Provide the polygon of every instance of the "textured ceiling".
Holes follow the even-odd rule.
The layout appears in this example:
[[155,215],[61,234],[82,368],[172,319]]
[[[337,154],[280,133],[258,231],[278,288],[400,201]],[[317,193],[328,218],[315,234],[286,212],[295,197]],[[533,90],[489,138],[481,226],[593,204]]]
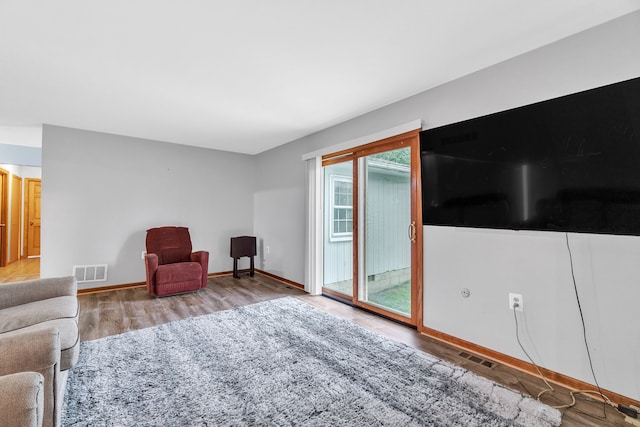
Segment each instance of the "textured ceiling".
[[116,0],[100,2],[81,0],[0,0],[0,126],[50,124],[252,154],[280,145],[639,9],[638,0],[545,0],[529,1],[499,0],[325,0],[243,0],[225,1],[185,0]]

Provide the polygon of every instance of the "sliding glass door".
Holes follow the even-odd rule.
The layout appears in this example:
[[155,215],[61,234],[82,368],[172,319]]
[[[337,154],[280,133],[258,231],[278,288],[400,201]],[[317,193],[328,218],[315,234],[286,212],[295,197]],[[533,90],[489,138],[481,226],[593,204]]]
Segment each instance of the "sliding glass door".
[[323,222],[324,231],[323,254],[323,287],[325,292],[338,294],[338,296],[353,297],[353,240],[354,218],[353,213],[354,209],[353,202],[353,167],[351,162],[342,162],[324,167],[324,199]]
[[421,316],[419,300],[421,296],[421,281],[418,261],[421,256],[421,219],[419,205],[420,198],[418,182],[419,170],[418,132],[411,132],[397,137],[327,156],[323,159],[324,193],[323,292],[361,307],[415,326]]
[[363,250],[360,259],[360,268],[363,274],[358,292],[358,300],[411,319],[412,309],[411,262],[411,240],[413,233],[411,209],[411,175],[411,148],[401,148],[359,158],[361,169],[360,191],[362,202],[361,214],[363,229],[361,233]]

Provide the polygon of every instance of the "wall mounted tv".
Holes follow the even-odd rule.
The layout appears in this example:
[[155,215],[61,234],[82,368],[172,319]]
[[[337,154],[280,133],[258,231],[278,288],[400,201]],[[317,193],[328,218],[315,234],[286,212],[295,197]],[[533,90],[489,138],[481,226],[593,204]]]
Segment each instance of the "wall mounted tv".
[[640,78],[625,81],[457,123],[422,131],[420,135],[422,168],[423,224],[433,225],[635,235],[640,235]]

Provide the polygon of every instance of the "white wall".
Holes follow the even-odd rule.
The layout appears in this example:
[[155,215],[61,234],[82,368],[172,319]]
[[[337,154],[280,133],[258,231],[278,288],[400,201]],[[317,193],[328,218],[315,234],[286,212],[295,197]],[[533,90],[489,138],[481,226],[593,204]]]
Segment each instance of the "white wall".
[[[305,175],[304,164],[301,160],[305,144],[289,144],[281,148],[277,148],[264,153],[257,158],[256,185],[253,198],[254,206],[254,232],[259,242],[258,262],[261,269],[303,284],[304,272],[305,200],[304,195],[306,190],[304,185]],[[270,250],[268,255],[265,249],[268,245]]]
[[[523,294],[524,312],[519,317],[521,340],[536,362],[548,368],[593,384],[582,334],[582,327],[572,278],[569,254],[563,233],[523,231],[502,231],[428,226],[424,228],[424,261],[425,279],[424,324],[429,327],[521,359],[527,360],[516,341],[513,313],[508,307],[508,292]],[[640,396],[638,388],[640,345],[636,307],[640,292],[637,282],[640,275],[640,237],[575,234],[568,234],[574,270],[595,372],[601,386],[636,399]],[[467,287],[472,295],[468,298],[462,298],[459,291]]]
[[42,125],[23,125],[21,126],[0,126],[0,144],[7,144],[31,147],[42,147]]
[[0,143],[0,161],[6,163],[24,165],[30,165],[34,167],[41,167],[41,147],[33,147],[11,144],[6,144]]
[[[433,127],[640,76],[640,13],[637,12],[388,106],[265,153],[258,156],[258,182],[255,197],[254,231],[257,235],[275,244],[276,252],[266,270],[302,283],[304,276],[304,214],[305,174],[301,154],[367,135],[419,118],[423,119],[427,127]],[[542,366],[590,383],[594,382],[587,363],[563,234],[554,233],[456,229],[439,227],[425,227],[424,292],[424,325],[524,360],[515,340],[513,318],[507,303],[507,292],[523,293],[526,312],[521,320],[524,341],[532,354]],[[601,386],[635,399],[640,399],[640,333],[636,315],[640,292],[640,237],[580,235],[570,235],[578,285],[596,372]],[[462,286],[471,289],[471,297],[465,300],[458,295]]]
[[72,274],[73,265],[108,264],[108,282],[89,283],[81,287],[89,288],[105,285],[145,281],[144,264],[140,254],[145,248],[145,229],[165,225],[189,226],[194,250],[210,251],[209,272],[230,271],[233,265],[229,253],[229,237],[252,233],[254,172],[255,159],[251,156],[87,131],[45,125],[43,133],[42,242],[41,276],[46,277]]

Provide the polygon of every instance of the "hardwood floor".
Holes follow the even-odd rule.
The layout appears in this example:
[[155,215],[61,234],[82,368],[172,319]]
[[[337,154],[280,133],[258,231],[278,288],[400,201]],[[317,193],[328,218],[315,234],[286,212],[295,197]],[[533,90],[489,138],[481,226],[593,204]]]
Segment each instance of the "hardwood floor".
[[4,267],[0,267],[0,283],[6,283],[30,280],[39,278],[40,270],[40,258],[25,258],[9,264]]
[[[144,287],[132,288],[79,295],[80,309],[80,328],[81,340],[90,340],[190,317],[291,295],[319,309],[350,320],[382,335],[466,368],[480,375],[526,394],[535,395],[545,386],[540,379],[498,363],[489,368],[460,355],[461,350],[421,334],[412,329],[322,296],[311,296],[299,289],[257,273],[254,278],[244,276],[240,279],[234,279],[231,275],[210,278],[208,286],[197,293],[161,298],[151,298]],[[616,410],[592,399],[579,397],[576,405],[572,408],[564,410],[562,426],[630,426]],[[569,400],[567,389],[555,385],[556,392],[543,398],[543,402],[553,405],[563,404]]]
[[[334,315],[349,319],[362,326],[388,338],[401,342],[447,361],[463,367],[477,374],[525,394],[536,396],[540,391],[546,388],[541,380],[531,375],[493,361],[493,367],[487,367],[468,358],[460,355],[464,351],[456,347],[421,334],[412,329],[399,324],[379,317],[365,311],[348,306],[325,297],[305,295],[299,298],[318,308],[322,309]],[[589,398],[577,397],[577,403],[575,407],[563,410],[563,426],[631,426],[624,422],[624,417],[611,407],[604,408],[601,402]],[[555,393],[543,396],[542,401],[552,406],[568,403],[570,399],[568,390],[560,386],[554,385]],[[478,355],[478,359],[486,360]]]
[[254,278],[246,277],[235,279],[230,275],[210,278],[208,287],[201,289],[196,293],[192,293],[160,298],[152,298],[143,286],[118,290],[85,294],[79,295],[80,309],[79,327],[81,340],[90,340],[182,319],[287,296],[303,296],[305,292],[292,286],[283,284],[270,278],[256,274]]

